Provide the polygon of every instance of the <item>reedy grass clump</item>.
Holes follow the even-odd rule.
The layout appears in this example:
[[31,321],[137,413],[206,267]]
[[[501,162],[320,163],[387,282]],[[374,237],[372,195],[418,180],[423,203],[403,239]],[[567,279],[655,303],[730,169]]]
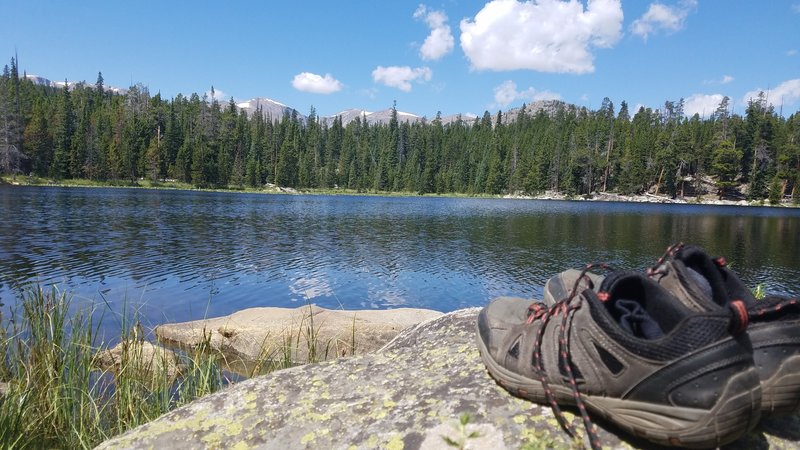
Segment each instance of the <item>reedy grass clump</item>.
[[90,448],[110,437],[152,420],[174,408],[220,389],[226,384],[217,356],[208,350],[208,339],[192,351],[179,356],[181,371],[177,374],[165,365],[156,363],[143,352],[145,337],[139,320],[123,315],[121,335],[122,351],[113,369],[98,369],[97,355],[108,348],[98,340],[99,323],[93,322],[92,308],[71,310],[69,296],[54,289],[47,291],[37,288],[24,295],[17,309],[0,328],[0,379],[7,387],[6,393],[0,394],[0,448]]
[[[91,448],[111,437],[148,422],[175,408],[221,389],[236,380],[226,369],[228,362],[212,345],[210,332],[197,345],[174,354],[148,342],[136,311],[119,315],[120,344],[116,353],[111,352],[108,344],[99,341],[100,322],[107,320],[95,307],[71,308],[70,296],[54,288],[48,291],[37,287],[24,293],[16,308],[6,320],[0,316],[0,448]],[[311,316],[301,323],[296,333],[290,333],[277,348],[262,347],[262,353],[256,361],[249,364],[245,374],[250,377],[308,362],[316,362],[355,351],[355,318],[351,343],[321,342],[318,325]],[[113,353],[113,364],[108,368],[100,368],[99,359]],[[306,352],[298,351],[307,344]]]

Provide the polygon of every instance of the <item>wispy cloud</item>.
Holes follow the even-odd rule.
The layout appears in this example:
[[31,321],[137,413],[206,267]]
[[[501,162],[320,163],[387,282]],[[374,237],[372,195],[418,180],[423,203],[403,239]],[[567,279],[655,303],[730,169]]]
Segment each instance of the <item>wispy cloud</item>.
[[340,91],[343,87],[342,83],[334,78],[330,74],[326,74],[323,76],[308,72],[302,72],[294,77],[292,81],[292,86],[296,89],[300,91],[321,94],[329,94]]
[[704,84],[711,85],[721,85],[728,84],[734,81],[736,79],[732,76],[728,75],[723,75],[722,78],[718,79],[706,80],[705,79]]
[[786,55],[792,57],[797,55],[798,54],[798,50],[796,49],[791,49],[786,52]]
[[521,69],[558,73],[589,73],[594,72],[592,48],[611,48],[620,40],[623,16],[620,0],[595,0],[588,2],[588,7],[584,10],[583,2],[551,0],[528,1],[506,0],[494,0],[486,4],[473,19],[465,19],[460,22],[461,46],[473,69],[480,70],[507,71]]
[[424,5],[420,5],[413,16],[416,19],[424,21],[431,30],[420,49],[420,57],[424,60],[439,60],[453,50],[454,46],[454,38],[451,32],[451,28],[447,23],[448,18],[443,11],[430,10]]
[[358,91],[359,94],[373,100],[377,98],[378,90],[377,88],[371,87],[373,88],[362,89]]
[[633,22],[630,27],[631,33],[640,37],[645,40],[652,34],[658,33],[659,31],[676,32],[684,28],[687,17],[697,7],[697,0],[681,0],[677,5],[669,6],[658,2],[652,3],[645,14]]
[[372,73],[373,81],[387,86],[396,88],[409,93],[412,89],[412,82],[422,83],[431,80],[432,76],[431,68],[425,67],[412,68],[408,66],[392,66],[388,67],[378,66]]
[[742,103],[747,104],[751,99],[756,99],[761,92],[765,92],[767,102],[773,106],[788,105],[792,105],[800,101],[800,78],[785,81],[772,89],[763,89],[759,88],[748,92],[742,97]]
[[548,91],[538,91],[534,88],[530,87],[522,91],[517,91],[517,85],[513,81],[507,80],[500,85],[494,88],[494,98],[495,102],[491,107],[504,107],[516,101],[556,100],[562,99],[559,94]]

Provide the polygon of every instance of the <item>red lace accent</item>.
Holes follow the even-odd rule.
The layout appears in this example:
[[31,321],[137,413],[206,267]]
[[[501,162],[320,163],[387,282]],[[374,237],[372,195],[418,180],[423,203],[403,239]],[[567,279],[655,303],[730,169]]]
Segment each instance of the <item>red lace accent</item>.
[[559,300],[549,308],[541,303],[533,303],[529,308],[530,313],[527,323],[531,324],[538,320],[542,322],[535,336],[533,357],[534,365],[534,370],[543,386],[546,398],[552,409],[561,427],[567,431],[574,440],[577,435],[575,428],[566,419],[548,383],[546,374],[542,365],[542,355],[541,351],[542,341],[547,323],[555,316],[561,316],[558,332],[558,351],[561,364],[565,369],[576,404],[581,414],[582,420],[592,449],[602,449],[598,434],[588,414],[585,403],[579,391],[570,356],[570,346],[568,330],[571,316],[583,305],[583,298],[577,296],[579,284],[584,278],[588,270],[594,267],[609,269],[607,264],[589,264],[581,272],[567,298]]
[[679,251],[684,247],[684,243],[681,242],[670,246],[666,248],[665,252],[656,262],[652,267],[646,269],[646,274],[649,278],[659,274],[665,274],[661,266],[668,258],[672,258]]
[[[738,334],[743,332],[747,329],[749,321],[749,317],[745,303],[741,300],[737,299],[730,302],[729,306],[733,311],[737,319],[735,323],[731,325],[735,325],[734,334]],[[780,306],[779,304],[778,310]]]

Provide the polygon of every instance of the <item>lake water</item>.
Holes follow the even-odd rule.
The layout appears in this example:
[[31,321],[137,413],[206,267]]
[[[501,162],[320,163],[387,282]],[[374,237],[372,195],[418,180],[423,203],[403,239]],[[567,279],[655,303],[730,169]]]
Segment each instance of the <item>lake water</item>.
[[668,245],[680,241],[702,245],[712,253],[724,255],[749,285],[764,284],[769,291],[800,295],[800,209],[683,205],[415,197],[305,196],[122,189],[7,187],[0,187],[0,299],[6,310],[14,305],[22,288],[32,283],[54,284],[72,294],[74,303],[92,302],[119,312],[125,305],[139,309],[147,325],[222,315],[254,306],[297,307],[311,302],[327,308],[370,309],[417,307],[448,311],[483,304],[500,295],[539,297],[546,279],[559,271],[594,261],[608,261],[618,268],[642,268],[652,264]]

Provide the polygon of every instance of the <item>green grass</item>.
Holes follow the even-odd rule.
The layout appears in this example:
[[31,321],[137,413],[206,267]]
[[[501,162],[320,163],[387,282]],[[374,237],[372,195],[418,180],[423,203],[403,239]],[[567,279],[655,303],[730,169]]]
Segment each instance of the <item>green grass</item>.
[[[91,448],[111,437],[154,419],[175,408],[221,389],[233,382],[226,369],[228,362],[212,347],[209,333],[195,346],[176,353],[159,350],[154,356],[144,350],[150,346],[136,312],[122,313],[119,322],[121,343],[111,368],[100,369],[98,362],[110,347],[98,340],[99,322],[109,319],[93,306],[86,308],[71,308],[69,295],[55,289],[45,290],[38,287],[24,293],[11,317],[0,317],[3,325],[0,329],[0,380],[7,388],[0,396],[0,448]],[[249,368],[247,375],[253,376],[298,364],[298,346],[308,345],[306,362],[320,361],[339,351],[333,342],[319,342],[318,327],[311,319],[300,325],[294,334],[287,336],[282,347],[263,350],[262,355]],[[354,330],[350,350],[354,350],[355,334]]]
[[207,188],[200,188],[188,183],[176,181],[153,181],[148,179],[130,180],[109,180],[103,181],[83,179],[65,179],[59,180],[33,176],[18,176],[14,179],[10,176],[0,176],[0,184],[14,184],[24,186],[92,187],[139,188],[150,189],[183,190],[218,192],[232,192],[278,194],[290,194],[294,193],[312,195],[347,195],[397,197],[416,197],[421,196],[467,198],[501,198],[501,195],[482,194],[448,193],[439,194],[435,193],[420,194],[416,192],[404,191],[397,192],[393,191],[362,190],[343,188],[322,188],[282,189],[275,187],[256,188],[247,186],[229,185],[225,187]]

